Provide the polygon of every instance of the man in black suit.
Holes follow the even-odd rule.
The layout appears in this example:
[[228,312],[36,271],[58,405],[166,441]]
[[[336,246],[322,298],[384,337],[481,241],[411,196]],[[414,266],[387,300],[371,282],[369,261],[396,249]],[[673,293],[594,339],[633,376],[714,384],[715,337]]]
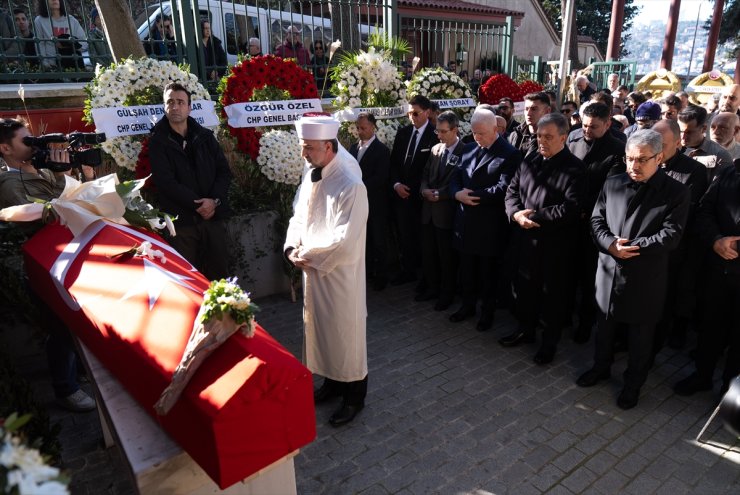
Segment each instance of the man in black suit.
[[366,270],[374,290],[383,290],[387,284],[388,230],[389,207],[387,186],[389,180],[390,150],[375,136],[376,126],[375,116],[369,113],[363,112],[357,116],[356,127],[358,132],[359,142],[351,145],[349,152],[358,160],[362,173],[362,178],[367,190],[369,209],[367,225],[366,256]]
[[537,142],[536,138],[537,124],[540,118],[546,114],[551,112],[550,99],[546,93],[542,92],[528,94],[524,96],[524,106],[525,122],[514,128],[509,134],[507,139],[514,147],[521,151],[522,155],[524,156],[537,150]]
[[703,255],[699,250],[694,228],[695,224],[694,219],[696,209],[708,186],[705,168],[701,163],[681,153],[680,129],[676,120],[664,119],[655,124],[652,129],[661,134],[663,141],[663,161],[661,166],[667,175],[687,186],[690,192],[690,207],[685,232],[677,248],[671,252],[669,259],[669,281],[664,314],[656,329],[656,337],[653,349],[653,356],[657,355],[667,339],[670,347],[679,349],[684,346],[687,327],[696,306],[696,285],[698,272]]
[[450,181],[450,191],[459,203],[456,211],[453,242],[461,257],[460,266],[463,283],[463,302],[461,308],[449,317],[452,322],[460,322],[475,314],[477,299],[482,298],[482,314],[477,326],[478,331],[488,330],[493,323],[498,275],[502,257],[508,244],[509,226],[504,206],[506,190],[522,158],[521,153],[499,135],[497,129],[496,117],[492,111],[477,107],[471,119],[472,132],[475,142],[467,145],[463,150],[461,165]]
[[514,225],[512,251],[516,258],[513,282],[519,330],[499,341],[504,346],[516,345],[523,340],[534,341],[535,327],[540,320],[544,328],[541,347],[533,358],[536,364],[547,364],[553,360],[562,329],[568,319],[568,301],[575,279],[573,272],[573,255],[582,209],[581,205],[585,183],[584,164],[565,147],[569,126],[566,117],[558,113],[549,113],[540,119],[537,126],[538,151],[527,156],[519,167],[506,192],[506,213]]
[[449,190],[449,182],[459,162],[464,146],[458,135],[459,118],[453,111],[445,111],[438,116],[435,131],[441,142],[433,147],[422,176],[421,185],[421,194],[423,198],[421,223],[423,272],[427,287],[426,292],[417,295],[415,300],[424,301],[439,298],[434,308],[438,311],[446,310],[452,303],[456,286],[457,255],[452,247],[452,229],[456,203]]
[[596,296],[601,315],[596,335],[594,366],[577,379],[577,386],[590,387],[610,377],[615,335],[620,324],[627,325],[629,343],[628,366],[624,374],[624,387],[617,400],[617,405],[623,409],[629,409],[637,405],[640,389],[646,379],[650,364],[655,325],[662,316],[668,279],[668,261],[670,251],[676,248],[684,231],[690,203],[689,191],[684,185],[667,176],[659,166],[662,161],[662,136],[653,130],[638,130],[629,137],[626,148],[627,173],[614,176],[607,179],[592,213],[591,222],[594,238],[600,251],[596,285]]
[[400,251],[400,272],[390,281],[394,285],[399,285],[416,280],[419,265],[421,201],[420,186],[422,173],[430,154],[432,146],[438,142],[434,125],[428,120],[432,102],[424,96],[417,95],[410,100],[408,116],[412,123],[402,128],[397,132],[391,153],[390,165],[391,183],[393,187],[393,206],[396,222],[398,243]]
[[584,163],[586,187],[585,196],[582,206],[584,214],[579,231],[576,249],[577,257],[577,288],[580,293],[580,300],[578,309],[579,323],[574,335],[574,340],[579,343],[584,343],[589,340],[593,326],[596,321],[595,280],[598,257],[598,251],[593,242],[589,219],[598,196],[608,175],[613,174],[619,168],[623,169],[624,143],[607,131],[611,125],[611,114],[608,106],[602,103],[591,103],[583,109],[582,120],[582,127],[571,132],[567,141],[567,146],[572,153]]
[[712,390],[714,371],[724,349],[728,346],[723,376],[722,395],[727,391],[731,380],[740,373],[740,248],[740,159],[734,161],[734,166],[722,171],[710,185],[699,205],[696,222],[700,242],[710,253],[706,268],[706,278],[703,291],[705,301],[696,357],[696,372],[675,384],[674,390],[678,395],[688,396],[700,391]]

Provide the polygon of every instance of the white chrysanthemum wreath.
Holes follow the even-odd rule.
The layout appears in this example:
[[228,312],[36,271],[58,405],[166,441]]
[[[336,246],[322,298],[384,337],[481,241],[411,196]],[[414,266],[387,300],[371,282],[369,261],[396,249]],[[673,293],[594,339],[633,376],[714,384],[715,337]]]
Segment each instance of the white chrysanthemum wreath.
[[[448,100],[466,98],[475,99],[472,91],[466,82],[457,75],[440,68],[429,68],[419,71],[411,80],[407,82],[407,91],[409,97],[420,95],[432,100]],[[470,121],[474,107],[463,107],[454,109],[460,120],[460,135],[466,135],[471,132]]]
[[[390,51],[384,50],[377,50],[372,46],[366,51],[361,51],[341,56],[339,65],[332,71],[332,78],[335,84],[332,89],[336,97],[334,105],[339,111],[354,108],[385,107],[399,107],[407,104],[406,95],[406,89],[397,67],[393,62]],[[395,119],[378,119],[376,134],[379,140],[388,146],[392,146],[397,131],[401,126],[401,120]],[[357,132],[354,123],[344,122],[340,134],[349,135],[356,140]]]
[[257,162],[263,174],[271,180],[290,185],[298,185],[301,181],[304,168],[304,161],[301,155],[301,150],[298,137],[295,131],[277,130],[271,130],[262,134],[259,140],[260,152],[257,158]]
[[[106,67],[97,65],[94,79],[84,88],[88,97],[85,102],[85,121],[92,123],[92,109],[101,108],[155,104],[161,104],[163,89],[169,82],[178,82],[190,91],[192,100],[210,99],[209,93],[194,74],[190,73],[187,65],[178,66],[170,61],[161,61],[149,58],[130,58]],[[111,138],[102,143],[102,149],[112,157],[118,166],[134,171],[142,146],[142,141],[149,135],[136,135]]]

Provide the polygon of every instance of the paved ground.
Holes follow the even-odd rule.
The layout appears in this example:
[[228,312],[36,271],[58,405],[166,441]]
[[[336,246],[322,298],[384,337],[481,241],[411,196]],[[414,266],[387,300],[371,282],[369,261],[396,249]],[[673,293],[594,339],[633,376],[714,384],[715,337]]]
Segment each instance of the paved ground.
[[[625,361],[623,357],[615,364],[612,380],[589,390],[576,387],[573,380],[590,365],[592,345],[576,346],[566,337],[553,365],[539,368],[531,362],[535,346],[504,350],[495,341],[514,327],[508,314],[500,313],[491,332],[475,332],[474,320],[452,325],[443,314],[432,311],[429,303],[412,303],[412,285],[368,293],[369,392],[365,409],[351,425],[336,430],[325,423],[337,404],[320,405],[317,409],[318,437],[295,458],[299,494],[540,494],[597,493],[612,494],[740,494],[740,443],[716,423],[705,434],[710,444],[697,444],[694,439],[714,407],[715,396],[707,392],[687,399],[673,395],[671,385],[692,371],[686,354],[666,350],[660,355],[636,410],[622,411],[615,405]],[[62,420],[66,467],[72,472],[74,494],[131,493],[131,487],[116,449],[104,451],[96,414],[74,415],[52,412]],[[261,300],[260,322],[294,354],[301,355],[301,306],[278,296]],[[43,371],[32,372],[40,389],[44,389]]]

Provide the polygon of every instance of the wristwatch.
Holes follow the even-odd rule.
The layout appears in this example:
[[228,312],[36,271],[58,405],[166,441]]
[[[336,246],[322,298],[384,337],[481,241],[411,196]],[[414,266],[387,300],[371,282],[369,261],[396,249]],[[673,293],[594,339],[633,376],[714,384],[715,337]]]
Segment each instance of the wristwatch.
[[215,206],[217,207],[221,205],[221,200],[219,198],[215,198],[214,201]]

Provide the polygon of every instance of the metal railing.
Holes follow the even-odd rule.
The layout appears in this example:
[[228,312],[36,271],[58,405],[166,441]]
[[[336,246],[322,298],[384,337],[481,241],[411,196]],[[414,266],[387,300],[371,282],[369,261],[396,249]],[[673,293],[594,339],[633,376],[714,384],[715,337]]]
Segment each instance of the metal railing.
[[619,85],[627,85],[632,90],[634,89],[637,66],[637,61],[625,60],[623,61],[597,62],[592,61],[588,64],[592,69],[589,78],[595,83],[598,88],[604,88],[609,87],[607,83],[609,74],[615,73],[619,76]]
[[544,64],[542,59],[540,56],[536,56],[531,60],[523,60],[513,56],[513,71],[512,78],[516,79],[520,78],[537,82],[544,83]]
[[[458,71],[465,70],[472,76],[475,69],[486,69],[516,75],[512,54],[513,20],[509,17],[505,23],[468,22],[400,16],[396,8],[396,0],[313,0],[299,1],[257,0],[129,0],[130,12],[140,39],[149,56],[189,64],[192,71],[214,91],[219,77],[242,56],[250,54],[250,44],[260,46],[253,53],[272,53],[296,58],[299,64],[312,71],[320,88],[327,73],[329,44],[334,40],[341,39],[343,51],[365,48],[369,36],[376,31],[397,35],[409,41],[412,52],[406,63],[418,56],[422,66],[447,65],[454,60]],[[29,81],[48,82],[70,82],[91,80],[97,63],[107,65],[112,59],[102,30],[96,28],[93,16],[94,0],[59,0],[67,15],[56,19],[55,0],[0,0],[0,5],[6,13],[0,21],[0,83]],[[203,21],[210,23],[212,42],[204,44]],[[27,31],[18,16],[26,18]],[[297,37],[288,33],[288,29],[296,31]]]

